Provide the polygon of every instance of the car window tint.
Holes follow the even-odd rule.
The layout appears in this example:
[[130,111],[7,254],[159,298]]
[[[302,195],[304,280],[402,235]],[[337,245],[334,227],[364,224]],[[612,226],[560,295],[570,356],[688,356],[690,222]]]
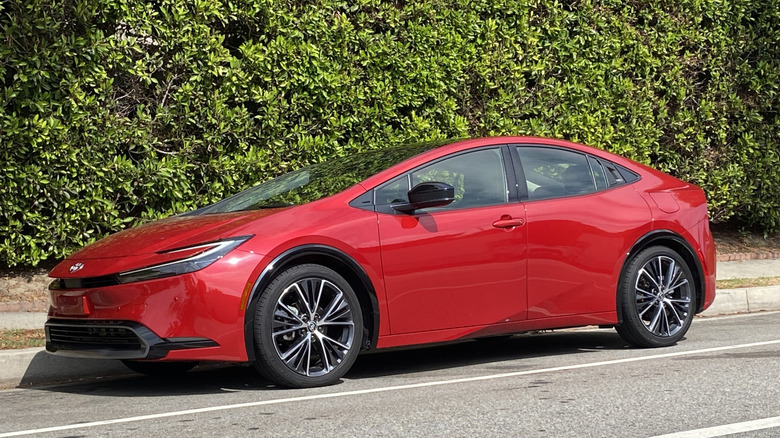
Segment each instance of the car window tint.
[[187,214],[204,214],[219,213],[266,208],[274,208],[300,205],[330,196],[346,189],[379,172],[418,154],[452,142],[452,140],[441,140],[393,147],[357,153],[329,159],[261,183],[231,197]]
[[409,182],[409,177],[407,173],[378,188],[375,192],[375,204],[380,205],[385,205],[399,203],[408,203],[408,196],[407,194],[410,189]]
[[630,170],[625,167],[615,164],[615,166],[619,171],[626,183],[631,183],[636,181],[640,179],[640,175]]
[[602,161],[607,179],[608,185],[611,187],[624,184],[625,181],[620,173],[617,169],[616,165],[610,162],[606,161]]
[[407,192],[412,187],[422,182],[438,181],[450,184],[455,189],[455,199],[451,204],[426,211],[439,211],[499,204],[506,203],[508,194],[505,171],[502,155],[499,147],[460,154],[452,157],[443,159],[399,177],[378,188],[375,193],[375,202],[378,206],[401,202],[408,202]]
[[604,170],[601,164],[598,160],[593,157],[588,156],[588,159],[596,186],[597,190],[601,190],[608,187],[606,178]]
[[545,199],[591,193],[595,192],[596,188],[593,175],[585,155],[561,149],[529,146],[519,146],[517,149],[525,177],[530,200]]
[[413,172],[411,176],[411,187],[423,182],[434,181],[444,182],[453,186],[455,190],[455,200],[447,206],[438,208],[437,210],[445,210],[461,208],[467,208],[506,203],[508,192],[507,188],[505,170],[500,149],[499,148],[481,150],[457,155],[453,157],[442,160]]

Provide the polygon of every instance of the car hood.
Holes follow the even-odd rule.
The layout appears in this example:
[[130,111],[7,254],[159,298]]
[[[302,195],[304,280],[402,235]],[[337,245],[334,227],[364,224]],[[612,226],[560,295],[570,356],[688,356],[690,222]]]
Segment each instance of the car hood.
[[[87,246],[73,254],[54,268],[49,275],[56,278],[66,278],[98,276],[155,263],[158,252],[214,241],[233,236],[237,230],[248,223],[279,212],[287,208],[241,212],[201,215],[180,215],[153,222],[116,233]],[[70,268],[78,261],[85,267],[71,273]]]

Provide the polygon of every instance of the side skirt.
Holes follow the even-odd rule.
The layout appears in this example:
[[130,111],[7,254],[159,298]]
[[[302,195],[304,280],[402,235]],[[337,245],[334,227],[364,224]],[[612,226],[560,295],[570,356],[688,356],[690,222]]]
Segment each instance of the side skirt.
[[600,326],[611,326],[617,324],[617,311],[604,312],[580,315],[572,315],[495,324],[480,326],[465,327],[431,331],[380,336],[377,342],[377,348],[386,348],[430,343],[443,342],[496,335],[517,333],[536,330],[559,329],[595,325]]

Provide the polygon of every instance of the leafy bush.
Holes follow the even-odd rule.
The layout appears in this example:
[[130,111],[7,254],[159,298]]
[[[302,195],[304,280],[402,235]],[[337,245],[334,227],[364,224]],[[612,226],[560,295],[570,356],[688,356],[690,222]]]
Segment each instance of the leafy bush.
[[620,153],[701,185],[708,193],[713,221],[732,219],[766,231],[780,230],[780,104],[780,5],[778,0],[649,0],[561,1],[555,0],[395,1],[155,0],[9,0],[0,4],[0,81],[0,263],[33,265],[48,258],[59,258],[91,240],[133,224],[201,206],[260,181],[325,157],[407,142],[453,137],[516,134],[562,137]]

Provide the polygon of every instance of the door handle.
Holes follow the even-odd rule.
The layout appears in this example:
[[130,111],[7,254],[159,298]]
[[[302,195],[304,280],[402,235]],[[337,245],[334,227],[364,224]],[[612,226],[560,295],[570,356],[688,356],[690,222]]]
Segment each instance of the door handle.
[[520,218],[515,218],[515,219],[507,217],[506,218],[502,217],[503,218],[496,221],[492,223],[493,227],[500,228],[511,228],[520,226],[524,225],[524,219]]

